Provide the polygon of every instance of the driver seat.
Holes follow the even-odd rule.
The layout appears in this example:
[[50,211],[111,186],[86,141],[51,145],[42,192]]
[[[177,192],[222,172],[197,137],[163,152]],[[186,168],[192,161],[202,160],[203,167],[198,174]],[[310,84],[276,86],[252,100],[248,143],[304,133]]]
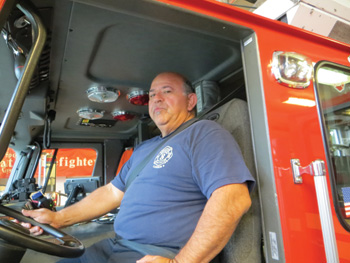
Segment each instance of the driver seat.
[[[234,233],[227,244],[213,262],[226,263],[262,263],[262,251],[261,249],[262,233],[260,205],[257,185],[251,193],[252,204],[250,209],[242,218]],[[245,101],[238,99],[234,99],[205,115],[204,118],[206,119],[215,121],[229,131],[235,139],[240,147],[244,160],[253,177],[257,180],[253,151],[248,108]]]

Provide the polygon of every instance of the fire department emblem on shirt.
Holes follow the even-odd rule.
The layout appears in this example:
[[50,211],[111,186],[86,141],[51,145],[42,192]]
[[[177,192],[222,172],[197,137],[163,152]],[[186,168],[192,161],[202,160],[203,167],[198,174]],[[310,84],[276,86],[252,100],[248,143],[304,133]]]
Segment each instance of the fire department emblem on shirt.
[[156,157],[155,157],[153,165],[153,168],[160,168],[164,167],[167,162],[172,158],[173,154],[173,148],[169,146],[166,146],[166,147],[162,149]]

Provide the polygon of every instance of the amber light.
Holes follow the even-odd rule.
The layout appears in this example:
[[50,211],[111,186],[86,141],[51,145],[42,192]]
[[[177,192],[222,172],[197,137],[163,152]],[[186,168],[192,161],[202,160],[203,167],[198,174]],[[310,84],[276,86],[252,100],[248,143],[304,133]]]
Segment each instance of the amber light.
[[149,99],[148,92],[144,91],[133,91],[127,95],[127,98],[130,103],[135,105],[144,106],[148,105]]
[[77,112],[80,118],[91,120],[99,119],[103,117],[104,115],[104,111],[88,108],[82,108],[77,111]]
[[112,115],[114,120],[122,121],[126,121],[134,119],[136,115],[134,113],[122,111],[115,111],[117,112],[113,112]]

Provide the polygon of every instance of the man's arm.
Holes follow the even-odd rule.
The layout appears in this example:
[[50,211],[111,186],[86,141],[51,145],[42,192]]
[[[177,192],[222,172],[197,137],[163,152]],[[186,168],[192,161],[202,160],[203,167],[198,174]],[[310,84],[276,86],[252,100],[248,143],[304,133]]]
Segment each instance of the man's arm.
[[175,258],[175,260],[166,259],[158,256],[147,256],[136,262],[141,263],[153,262],[176,263],[200,263],[209,262],[221,251],[228,241],[233,233],[241,218],[248,210],[251,204],[251,201],[248,189],[246,184],[230,184],[217,189],[213,193],[209,199],[201,216],[194,232],[187,243]]
[[[110,183],[99,188],[90,194],[80,201],[57,212],[54,212],[44,208],[35,210],[22,210],[22,212],[25,216],[29,216],[41,223],[49,224],[53,226],[58,228],[68,226],[80,222],[82,222],[96,218],[105,214],[115,208],[120,206],[121,201],[124,195],[124,193]],[[39,230],[38,228],[32,230],[33,233]]]

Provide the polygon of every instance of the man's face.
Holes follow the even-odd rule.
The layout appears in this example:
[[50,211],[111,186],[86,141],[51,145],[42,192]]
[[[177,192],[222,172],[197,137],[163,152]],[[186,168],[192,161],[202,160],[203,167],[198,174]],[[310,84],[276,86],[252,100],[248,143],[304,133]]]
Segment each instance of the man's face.
[[[196,95],[194,94],[186,94],[183,85],[183,80],[175,74],[169,73],[165,73],[158,75],[153,81],[149,93],[149,113],[152,119],[161,131],[163,135],[167,134],[173,131],[184,122],[187,121],[189,116],[191,116],[190,112],[195,105],[191,97]],[[165,134],[162,132],[165,131]]]

